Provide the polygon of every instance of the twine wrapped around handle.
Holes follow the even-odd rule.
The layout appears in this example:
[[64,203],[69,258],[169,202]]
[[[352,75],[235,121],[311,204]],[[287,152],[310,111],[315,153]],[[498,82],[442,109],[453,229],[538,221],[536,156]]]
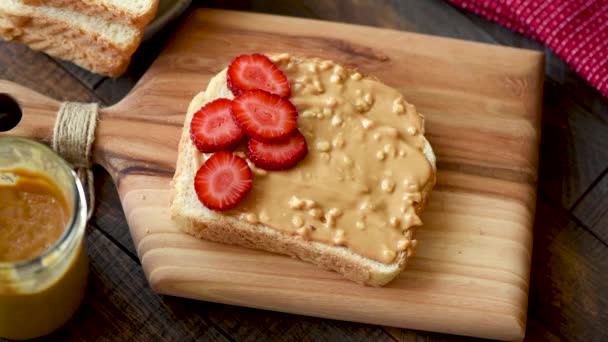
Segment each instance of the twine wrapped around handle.
[[97,123],[98,111],[98,105],[89,103],[64,102],[59,109],[55,123],[52,140],[52,148],[65,159],[75,168],[85,190],[89,201],[87,220],[91,218],[95,203],[94,188],[91,153],[93,142],[95,138],[95,131]]

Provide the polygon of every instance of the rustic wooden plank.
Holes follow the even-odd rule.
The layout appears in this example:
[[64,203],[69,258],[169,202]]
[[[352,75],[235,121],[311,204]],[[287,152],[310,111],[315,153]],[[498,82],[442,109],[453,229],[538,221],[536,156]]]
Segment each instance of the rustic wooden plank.
[[399,0],[363,1],[345,1],[331,2],[319,0],[303,0],[304,5],[313,11],[315,15],[324,20],[341,21],[356,24],[368,25],[442,36],[476,41],[488,43],[495,43],[491,36],[471,22],[443,0],[419,1],[412,0],[406,1]]
[[94,91],[97,95],[110,105],[118,102],[126,96],[131,90],[141,75],[131,75],[129,69],[126,74],[119,78],[104,78],[96,87]]
[[111,177],[102,167],[97,166],[94,168],[95,180],[95,185],[96,207],[92,219],[93,223],[112,238],[115,243],[119,244],[121,249],[136,259],[137,254],[124,213],[115,185]]
[[199,6],[245,10],[266,13],[319,19],[403,30],[490,43],[496,43],[491,36],[471,23],[467,18],[442,0],[432,0],[423,2],[414,0],[346,1],[302,0],[288,2],[276,0],[233,1],[229,2],[221,1],[208,1],[195,3]]
[[534,342],[538,341],[557,342],[563,341],[562,339],[555,335],[544,325],[539,321],[537,317],[529,317],[527,325],[526,337],[525,337],[524,341]]
[[[206,320],[204,315],[191,314],[180,302],[167,301],[161,296],[155,294],[150,290],[140,266],[133,260],[124,254],[95,227],[89,227],[86,236],[88,253],[90,260],[90,269],[89,282],[85,299],[77,314],[60,330],[40,340],[45,341],[92,341],[96,340],[115,341],[184,341],[196,338],[221,341],[229,341],[214,324]],[[206,303],[199,303],[198,308],[205,308]]]
[[91,72],[83,68],[68,61],[65,61],[57,58],[53,58],[56,62],[62,66],[72,77],[78,80],[91,90],[95,88],[95,86],[101,82],[105,77]]
[[[601,178],[573,209],[574,215],[593,232],[606,244],[608,245],[608,168],[603,174]],[[608,136],[608,131],[606,131],[604,136]]]
[[605,328],[608,324],[608,296],[604,288],[608,282],[608,248],[605,244],[569,218],[567,212],[547,203],[546,199],[542,198],[538,202],[532,263],[529,316],[538,322],[545,329],[540,329],[533,325],[535,335],[552,335],[564,340],[581,341],[604,341],[608,339],[608,332]]
[[446,341],[455,342],[474,342],[491,341],[489,340],[470,337],[451,335],[429,332],[412,330],[395,328],[391,327],[385,327],[384,329],[389,333],[394,340],[401,342],[442,342]]
[[[316,12],[314,6],[310,6],[311,1],[301,0],[282,1],[278,0],[210,0],[208,1],[194,1],[191,7],[207,8],[224,9],[272,14],[305,18],[311,18],[320,19],[319,15]],[[358,2],[351,4],[353,6],[358,6],[360,2],[359,0]]]
[[594,112],[591,108],[582,105],[570,96],[569,90],[553,82],[545,82],[544,112],[542,126],[539,181],[541,189],[548,194],[550,199],[555,203],[559,203],[565,208],[570,208],[608,166],[608,139],[604,138],[608,135],[608,116],[600,112]]
[[215,310],[209,312],[209,318],[237,341],[315,341],[319,340],[328,341],[393,341],[393,339],[377,326],[325,319],[294,315],[276,312],[246,308],[224,305],[217,305]]
[[40,52],[34,51],[21,44],[10,42],[4,42],[0,41],[0,78],[15,82],[59,100],[86,101],[94,102],[100,100],[97,96],[88,89],[81,83],[73,78],[62,66],[46,55]]

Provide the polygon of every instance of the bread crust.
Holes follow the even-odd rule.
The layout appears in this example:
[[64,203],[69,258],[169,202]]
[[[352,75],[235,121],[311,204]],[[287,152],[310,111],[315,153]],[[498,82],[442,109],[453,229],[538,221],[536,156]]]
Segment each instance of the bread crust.
[[[174,222],[184,231],[198,238],[256,249],[260,249],[291,256],[312,263],[325,269],[336,271],[348,279],[361,284],[373,286],[383,286],[397,277],[407,264],[408,251],[399,252],[394,262],[390,264],[384,264],[357,254],[345,247],[331,246],[318,242],[305,240],[299,236],[286,233],[261,224],[254,224],[204,208],[199,212],[194,213],[184,208],[182,189],[186,186],[192,187],[192,181],[187,184],[178,184],[186,179],[191,180],[196,170],[192,160],[193,146],[190,141],[189,128],[190,115],[187,115],[179,145],[179,152],[175,175],[172,182],[171,211]],[[427,140],[425,147],[425,152],[433,167],[432,177],[422,190],[422,201],[415,208],[417,214],[421,214],[427,203],[431,191],[436,181],[435,157]],[[225,87],[225,69],[211,80],[205,93],[199,94],[207,102],[223,95],[221,93]]]
[[122,9],[112,6],[106,6],[94,0],[21,0],[23,4],[34,6],[47,6],[64,8],[79,12],[91,16],[100,17],[108,20],[132,25],[142,29],[153,20],[157,11],[159,0],[152,1],[151,7],[144,12],[134,15]]

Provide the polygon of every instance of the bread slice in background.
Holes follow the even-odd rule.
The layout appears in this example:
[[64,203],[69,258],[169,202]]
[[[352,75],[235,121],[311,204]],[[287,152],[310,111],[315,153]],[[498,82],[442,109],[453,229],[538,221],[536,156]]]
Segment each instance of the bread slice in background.
[[19,0],[2,0],[0,3],[0,13],[11,19],[32,19],[37,21],[41,24],[46,24],[52,27],[50,32],[63,33],[63,31],[71,34],[75,37],[80,35],[89,39],[92,43],[96,43],[109,48],[113,48],[119,50],[125,54],[132,54],[141,42],[141,38],[143,34],[142,30],[132,26],[105,20],[98,17],[88,16],[78,12],[66,9],[46,6],[33,6],[25,5]]
[[[117,77],[125,72],[130,62],[130,56],[126,56],[118,50],[112,51],[90,43],[90,39],[71,36],[67,30],[59,30],[59,32],[54,32],[53,28],[46,25],[38,20],[23,18],[8,18],[0,13],[0,39],[26,44],[32,49],[43,51],[48,54],[61,59],[68,60],[81,67],[98,74]],[[87,48],[82,48],[82,44],[88,44]],[[14,21],[18,22],[17,26]]]
[[82,13],[90,16],[103,18],[107,20],[133,25],[140,28],[144,27],[155,17],[159,2],[159,0],[21,0],[24,4],[34,6],[47,6],[68,9]]
[[[191,103],[186,116],[180,141],[178,159],[172,185],[171,206],[172,218],[182,230],[198,238],[289,255],[312,263],[326,269],[337,271],[347,278],[358,283],[374,286],[383,286],[398,276],[401,271],[405,268],[408,256],[408,250],[398,253],[393,263],[386,264],[365,257],[353,252],[346,247],[335,246],[313,241],[307,241],[296,235],[291,235],[269,227],[261,223],[253,224],[229,215],[225,215],[207,208],[199,201],[194,189],[194,176],[199,166],[195,161],[199,153],[191,141],[189,129],[192,116],[202,105],[218,98],[234,98],[226,86],[226,69],[211,79],[206,90],[196,96]],[[419,205],[415,207],[416,213],[420,214],[425,206],[431,190],[435,183],[435,157],[429,143],[426,139],[423,152],[431,164],[433,170],[432,177],[421,191],[422,199]]]
[[114,77],[120,76],[127,68],[132,55],[140,44],[143,34],[143,29],[132,26],[82,14],[71,10],[46,6],[28,6],[17,0],[0,0],[0,15],[3,19],[3,28],[0,34],[1,39],[16,41],[26,44],[34,49],[43,51],[56,57],[70,61],[96,73]]

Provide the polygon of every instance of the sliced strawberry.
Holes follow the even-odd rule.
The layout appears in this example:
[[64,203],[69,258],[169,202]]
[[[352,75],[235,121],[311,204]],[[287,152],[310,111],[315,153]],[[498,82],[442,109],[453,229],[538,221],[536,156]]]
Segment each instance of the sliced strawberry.
[[268,170],[284,170],[292,168],[302,160],[306,155],[308,151],[306,141],[303,135],[298,131],[296,131],[283,142],[277,143],[266,143],[251,139],[248,142],[248,157],[257,167]]
[[237,96],[246,91],[250,90],[259,89],[264,90],[282,97],[290,97],[290,85],[288,80],[284,73],[266,56],[259,54],[241,55],[234,59],[230,65],[227,72],[227,85],[234,95]]
[[199,200],[207,207],[214,210],[227,210],[236,206],[244,197],[248,193],[252,186],[252,173],[247,163],[244,159],[237,156],[229,152],[222,151],[214,154],[208,159],[204,163],[197,172],[194,179],[194,187]]
[[239,127],[250,137],[260,141],[269,143],[281,141],[288,137],[291,133],[297,129],[297,122],[298,114],[296,108],[289,100],[262,90],[253,90],[244,93],[233,100],[232,107],[232,115]]
[[231,114],[231,107],[232,101],[227,99],[222,98],[211,102],[202,107],[199,111],[195,113],[192,119],[190,129],[191,138],[197,149],[204,153],[208,153],[232,149],[244,138],[244,134],[234,120]]

